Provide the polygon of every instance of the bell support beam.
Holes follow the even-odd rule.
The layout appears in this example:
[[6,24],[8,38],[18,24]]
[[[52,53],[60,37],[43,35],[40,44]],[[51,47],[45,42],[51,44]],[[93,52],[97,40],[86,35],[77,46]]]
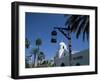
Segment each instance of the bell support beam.
[[54,27],[54,29],[58,29],[68,40],[69,38],[68,33],[64,32],[65,31],[69,32],[67,31],[69,31],[69,28],[65,28],[59,27]]

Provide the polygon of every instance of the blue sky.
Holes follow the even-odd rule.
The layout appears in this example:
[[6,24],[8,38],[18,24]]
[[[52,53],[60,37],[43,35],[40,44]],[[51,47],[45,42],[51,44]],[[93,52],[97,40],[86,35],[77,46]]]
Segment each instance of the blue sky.
[[[30,50],[31,52],[32,48],[36,48],[35,41],[37,38],[41,38],[42,42],[42,45],[40,46],[40,50],[43,51],[47,59],[50,59],[54,57],[56,53],[59,48],[59,44],[62,40],[63,41],[67,44],[67,40],[58,30],[57,33],[57,43],[53,44],[55,43],[51,43],[51,32],[55,26],[58,26],[63,27],[67,18],[64,17],[64,14],[57,14],[41,13],[36,13],[26,12],[25,19],[25,37],[28,38],[31,43],[30,48],[26,50],[27,53],[25,54],[30,54]],[[75,34],[72,34],[72,50],[77,51],[79,51],[89,48],[89,43],[87,41],[83,42],[82,39],[82,34],[79,39],[76,39]]]

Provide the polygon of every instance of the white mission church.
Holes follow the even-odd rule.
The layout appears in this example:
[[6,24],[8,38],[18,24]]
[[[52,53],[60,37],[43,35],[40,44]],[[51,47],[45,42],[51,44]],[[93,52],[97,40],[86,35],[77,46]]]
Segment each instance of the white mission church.
[[[69,59],[69,55],[67,47],[65,43],[64,42],[60,42],[59,46],[60,44],[60,48],[57,52],[56,56],[54,58],[54,66],[69,66],[70,64]],[[72,55],[71,66],[75,66],[84,65],[89,65],[89,49],[88,49],[78,52],[75,53],[74,51],[74,54],[72,50]]]

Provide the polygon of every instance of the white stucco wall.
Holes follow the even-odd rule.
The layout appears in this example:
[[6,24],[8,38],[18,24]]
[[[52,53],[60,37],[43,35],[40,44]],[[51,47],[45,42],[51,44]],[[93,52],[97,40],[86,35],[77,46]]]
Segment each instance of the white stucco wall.
[[[72,54],[72,61],[71,62],[72,66],[76,66],[77,64],[80,65],[89,65],[89,50],[88,49],[74,54]],[[69,64],[69,56],[64,56],[66,57],[59,58],[55,58],[54,60],[55,66],[61,66],[62,63],[66,66],[70,65]]]

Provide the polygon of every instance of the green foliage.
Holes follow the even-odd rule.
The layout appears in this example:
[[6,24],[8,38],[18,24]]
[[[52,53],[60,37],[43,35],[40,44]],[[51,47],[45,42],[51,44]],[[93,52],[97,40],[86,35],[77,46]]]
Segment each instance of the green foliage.
[[45,56],[43,52],[39,52],[38,56],[38,60],[42,60],[41,61],[46,58],[45,57]]
[[41,64],[44,65],[47,67],[53,67],[54,65],[52,62],[52,60],[46,60]]
[[25,42],[25,47],[28,48],[29,48],[30,44],[30,42],[26,37]]

